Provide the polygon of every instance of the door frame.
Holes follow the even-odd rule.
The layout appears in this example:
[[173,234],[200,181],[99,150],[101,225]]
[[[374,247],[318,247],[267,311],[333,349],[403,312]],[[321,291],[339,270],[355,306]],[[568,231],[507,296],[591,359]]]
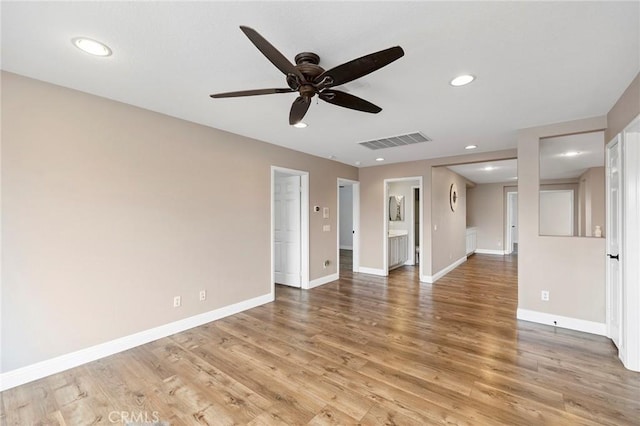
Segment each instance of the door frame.
[[[413,228],[409,240],[411,242],[408,254],[409,254],[408,260],[406,264],[415,266],[416,262],[416,250],[415,227],[415,223],[416,219],[415,214],[415,191],[418,190],[418,206],[420,210],[422,203],[422,198],[421,187],[418,185],[411,185],[411,211]],[[418,233],[419,231],[418,239],[418,243],[422,232],[420,220],[421,215],[418,212]]]
[[336,215],[337,219],[336,231],[337,239],[337,273],[339,278],[340,270],[340,210],[346,206],[341,206],[340,201],[340,184],[352,186],[352,222],[353,230],[352,253],[352,272],[359,272],[359,262],[360,240],[359,236],[360,232],[360,185],[359,181],[342,178],[337,178],[337,211]]
[[[513,200],[515,196],[517,199],[518,191],[516,190],[514,191],[506,191],[507,201],[506,223],[505,236],[505,244],[504,251],[507,255],[513,253],[513,246],[514,242],[512,238],[512,227],[513,225],[512,220]],[[516,218],[517,216],[517,209],[516,211]]]
[[[412,185],[412,187],[418,187],[420,203],[419,213],[420,217],[419,224],[420,229],[419,242],[421,257],[419,265],[419,276],[423,277],[423,267],[424,263],[422,253],[424,253],[423,246],[424,225],[423,222],[424,214],[423,209],[424,203],[423,176],[415,176],[411,177],[395,178],[384,179],[383,184],[384,191],[383,204],[383,276],[389,276],[388,251],[388,239],[389,217],[389,184],[394,182],[413,181],[417,181],[419,185]],[[411,223],[411,228],[409,232],[414,232],[413,228],[415,224]],[[413,198],[413,188],[411,188],[411,193]],[[407,207],[405,203],[405,218]],[[415,247],[413,247],[414,253],[415,251]]]
[[272,298],[275,298],[275,205],[274,201],[275,195],[275,180],[277,172],[292,175],[300,176],[300,184],[301,195],[300,199],[301,225],[300,239],[301,279],[301,289],[309,289],[309,172],[281,167],[272,165],[270,173],[271,182],[270,197],[270,213],[271,217],[270,224],[270,237],[271,245],[270,272],[271,294]]

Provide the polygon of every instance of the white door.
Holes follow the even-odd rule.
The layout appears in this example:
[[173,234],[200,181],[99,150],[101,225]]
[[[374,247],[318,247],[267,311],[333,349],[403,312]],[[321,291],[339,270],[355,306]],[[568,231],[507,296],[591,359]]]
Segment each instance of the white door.
[[301,193],[300,176],[276,176],[274,185],[274,254],[275,282],[295,287],[301,287]]
[[621,320],[622,308],[622,281],[620,252],[621,240],[621,216],[622,212],[621,205],[622,190],[621,160],[620,152],[621,144],[617,138],[607,145],[606,156],[606,215],[607,219],[606,230],[606,243],[607,251],[606,276],[608,315],[609,336],[620,350],[624,340],[622,334]]
[[573,190],[544,190],[540,192],[539,235],[570,236],[574,235],[574,207],[573,202],[574,198],[574,194]]

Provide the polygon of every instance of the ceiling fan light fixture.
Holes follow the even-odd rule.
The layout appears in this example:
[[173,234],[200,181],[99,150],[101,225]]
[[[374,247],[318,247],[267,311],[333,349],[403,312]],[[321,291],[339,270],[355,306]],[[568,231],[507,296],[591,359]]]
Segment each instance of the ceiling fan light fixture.
[[461,75],[456,77],[450,81],[450,85],[454,86],[455,87],[463,86],[468,84],[475,80],[475,76],[467,74],[463,75]]
[[109,56],[113,53],[108,46],[103,43],[88,38],[82,37],[76,37],[71,40],[74,46],[86,53],[96,56],[104,57]]
[[297,122],[299,123],[295,123],[293,126],[297,128],[306,128],[307,126],[307,124],[303,122]]

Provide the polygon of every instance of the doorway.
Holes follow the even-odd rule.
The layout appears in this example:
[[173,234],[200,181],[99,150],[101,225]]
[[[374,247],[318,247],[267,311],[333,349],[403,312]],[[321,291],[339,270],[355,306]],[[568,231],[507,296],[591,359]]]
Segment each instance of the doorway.
[[337,184],[338,188],[337,212],[337,218],[338,222],[337,229],[337,257],[338,261],[337,270],[339,277],[341,272],[345,272],[348,270],[355,272],[359,272],[359,182],[346,179],[338,178]]
[[413,235],[414,239],[411,247],[414,247],[414,253],[413,251],[414,259],[414,265],[419,264],[420,260],[420,244],[419,246],[421,228],[420,227],[420,217],[421,219],[420,210],[420,187],[416,186],[412,186],[413,196],[413,215],[414,230]]
[[518,240],[518,192],[507,192],[507,208],[505,236],[506,242],[505,248],[506,252],[505,254],[517,254]]
[[[415,217],[416,212],[415,203],[417,190],[417,199],[422,200],[422,176],[412,177],[389,179],[384,180],[384,222],[383,267],[383,273],[386,277],[391,270],[407,265],[415,266],[416,262],[416,253],[422,252],[422,234],[419,230],[423,229],[422,222],[423,215],[422,202],[418,201],[418,221]],[[424,262],[418,262],[420,276],[422,276],[422,266]],[[416,241],[416,222],[418,226],[418,238]]]
[[308,288],[309,282],[309,248],[308,244],[309,236],[308,217],[309,181],[307,172],[271,166],[271,239],[272,243],[271,270],[272,293],[275,297],[275,283],[300,288]]

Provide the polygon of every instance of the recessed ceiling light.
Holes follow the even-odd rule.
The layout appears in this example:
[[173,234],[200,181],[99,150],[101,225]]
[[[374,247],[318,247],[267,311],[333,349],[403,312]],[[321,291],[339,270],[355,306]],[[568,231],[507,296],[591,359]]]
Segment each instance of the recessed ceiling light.
[[356,161],[355,164],[357,166],[361,165],[361,162],[360,161]]
[[112,53],[111,49],[103,43],[90,39],[82,37],[72,38],[72,43],[78,48],[83,51],[92,55],[99,56],[110,56]]
[[450,84],[453,86],[457,86],[456,87],[465,85],[471,83],[476,78],[472,75],[461,75],[451,80]]
[[384,161],[384,158],[380,157],[379,157],[374,160],[378,162]]
[[307,126],[307,124],[303,122],[297,122],[299,123],[295,123],[293,126],[297,128],[306,128]]
[[570,157],[576,156],[582,153],[578,152],[579,151],[570,151],[565,153],[564,152],[563,156]]
[[465,147],[466,150],[470,150],[478,148],[477,147],[477,145],[469,145]]
[[484,167],[483,170],[488,171],[490,171],[496,169],[496,167],[492,166],[486,166],[488,167]]

